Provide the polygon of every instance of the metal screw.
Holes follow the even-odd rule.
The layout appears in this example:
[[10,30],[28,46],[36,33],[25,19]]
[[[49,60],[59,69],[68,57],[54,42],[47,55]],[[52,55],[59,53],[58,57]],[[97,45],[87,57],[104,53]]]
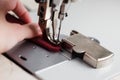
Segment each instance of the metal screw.
[[90,37],[88,38],[95,42],[99,44],[100,44],[100,41],[97,39],[93,37]]

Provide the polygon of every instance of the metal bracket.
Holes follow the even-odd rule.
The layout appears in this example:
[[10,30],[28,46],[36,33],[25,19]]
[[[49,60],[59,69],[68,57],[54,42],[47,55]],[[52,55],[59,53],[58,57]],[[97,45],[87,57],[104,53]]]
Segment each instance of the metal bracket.
[[95,41],[94,41],[87,37],[75,31],[72,31],[71,34],[71,36],[67,38],[64,38],[62,41],[62,45],[64,49],[70,52],[73,58],[75,57],[79,57],[84,60],[84,61],[92,66],[92,67],[99,68],[109,64],[110,62],[111,64],[112,59],[114,54],[100,45]]

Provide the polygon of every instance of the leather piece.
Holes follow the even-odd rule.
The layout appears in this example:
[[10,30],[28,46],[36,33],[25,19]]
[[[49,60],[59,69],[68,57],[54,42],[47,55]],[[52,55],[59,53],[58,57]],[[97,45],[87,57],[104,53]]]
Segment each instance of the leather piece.
[[46,40],[42,37],[35,37],[37,38],[33,38],[31,41],[42,47],[47,50],[53,52],[59,52],[61,49],[60,45],[55,45]]

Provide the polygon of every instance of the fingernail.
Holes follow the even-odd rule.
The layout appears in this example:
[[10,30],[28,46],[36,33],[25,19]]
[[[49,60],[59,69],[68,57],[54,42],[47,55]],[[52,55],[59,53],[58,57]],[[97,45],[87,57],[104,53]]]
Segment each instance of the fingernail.
[[38,25],[37,24],[37,29],[40,30],[40,26]]
[[42,35],[42,32],[40,28],[39,27],[38,34],[41,35]]
[[41,35],[42,35],[42,32],[40,26],[38,24],[37,31],[38,29],[38,34]]

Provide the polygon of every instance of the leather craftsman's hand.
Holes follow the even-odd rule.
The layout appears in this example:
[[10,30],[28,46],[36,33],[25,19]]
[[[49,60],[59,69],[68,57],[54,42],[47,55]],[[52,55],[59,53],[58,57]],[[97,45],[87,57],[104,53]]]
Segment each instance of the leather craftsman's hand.
[[[33,38],[34,37],[42,34],[41,31],[40,27],[36,24],[34,23],[30,23],[32,22],[27,11],[24,7],[20,2],[19,0],[0,0],[0,53],[2,53],[9,50],[19,42],[25,39]],[[12,11],[18,16],[17,18],[12,16],[9,13],[8,15],[8,11]]]

